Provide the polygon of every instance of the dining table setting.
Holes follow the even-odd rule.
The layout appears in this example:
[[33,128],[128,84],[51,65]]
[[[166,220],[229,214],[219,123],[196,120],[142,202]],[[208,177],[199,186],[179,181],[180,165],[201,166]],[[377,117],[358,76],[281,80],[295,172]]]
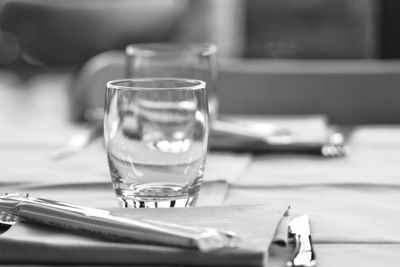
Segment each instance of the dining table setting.
[[[119,77],[103,86],[94,98],[100,99],[95,110],[90,99],[74,102],[77,92],[70,92],[82,85],[82,76],[68,72],[43,72],[23,81],[13,72],[2,70],[0,74],[0,178],[0,266],[306,266],[397,266],[400,259],[400,214],[398,206],[400,202],[400,125],[335,125],[326,114],[300,114],[286,115],[258,114],[219,114],[216,102],[230,99],[218,99],[218,90],[208,93],[208,84],[214,83],[205,76],[206,82],[184,78],[159,78],[151,80],[134,76],[124,80]],[[172,180],[187,177],[188,196],[182,201],[169,198],[172,193],[157,199],[159,188],[138,188],[134,185],[145,178],[157,180],[164,176]],[[146,167],[140,165],[143,160],[161,167],[147,171],[157,173],[156,178],[148,176]],[[127,52],[130,60],[136,59],[132,54],[144,48],[128,47]],[[158,140],[158,131],[164,131],[170,141]],[[213,46],[205,55],[213,62]],[[88,115],[95,116],[95,124],[88,120]],[[191,166],[180,167],[182,159]],[[81,69],[80,74],[90,73],[89,69]],[[84,120],[76,120],[78,112]]]

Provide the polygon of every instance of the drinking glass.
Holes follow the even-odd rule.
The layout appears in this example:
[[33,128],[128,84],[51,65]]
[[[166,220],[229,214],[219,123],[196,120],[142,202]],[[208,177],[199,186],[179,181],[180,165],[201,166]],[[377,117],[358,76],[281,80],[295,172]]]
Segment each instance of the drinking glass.
[[114,190],[122,207],[183,207],[196,205],[202,181],[208,142],[209,126],[207,101],[204,81],[178,78],[143,78],[141,79],[128,79],[111,81],[107,83],[105,102],[104,134],[110,172]]
[[216,56],[217,48],[214,44],[204,43],[192,43],[188,44],[170,43],[146,43],[142,44],[134,44],[127,46],[125,52],[126,56],[125,73],[125,78],[161,77],[177,77],[195,79],[201,80],[207,82],[207,88],[206,88],[208,100],[210,119],[212,120],[216,119],[218,111],[217,85],[218,81],[217,72],[217,60]]

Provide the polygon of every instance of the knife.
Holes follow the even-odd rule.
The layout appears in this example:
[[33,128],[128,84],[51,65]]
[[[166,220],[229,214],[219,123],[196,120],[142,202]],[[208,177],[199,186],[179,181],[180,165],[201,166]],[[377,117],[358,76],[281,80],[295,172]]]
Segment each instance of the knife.
[[0,195],[0,211],[25,220],[40,224],[93,235],[119,241],[127,242],[131,241],[135,242],[155,244],[169,246],[181,247],[203,251],[210,251],[220,249],[226,247],[236,247],[238,243],[238,238],[234,232],[227,230],[222,230],[214,228],[200,227],[192,227],[160,221],[151,221],[143,219],[131,219],[115,216],[108,211],[94,208],[79,206],[47,199],[35,198],[16,193],[12,194]]
[[290,267],[295,266],[301,266],[310,267],[316,265],[316,260],[315,253],[313,248],[310,229],[309,220],[309,215],[303,215],[293,219],[289,224],[289,236],[293,237],[295,241],[295,254],[292,260],[285,264]]

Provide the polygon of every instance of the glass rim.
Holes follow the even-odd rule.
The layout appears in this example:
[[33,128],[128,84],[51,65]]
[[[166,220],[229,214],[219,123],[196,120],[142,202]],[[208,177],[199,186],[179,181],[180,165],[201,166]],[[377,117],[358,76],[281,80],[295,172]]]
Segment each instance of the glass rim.
[[[146,78],[132,78],[120,79],[108,81],[106,85],[107,89],[126,90],[194,90],[205,89],[206,85],[205,81],[194,79],[181,78],[169,77],[150,77]],[[132,86],[118,85],[118,83],[135,82],[153,82],[156,81],[174,81],[185,82],[193,85],[181,86],[161,87],[157,87],[151,86],[153,87],[139,86]]]
[[131,56],[136,54],[140,54],[141,56],[148,57],[160,55],[182,55],[194,52],[196,54],[203,56],[209,56],[216,53],[217,49],[216,44],[203,42],[204,43],[173,43],[175,42],[159,43],[154,42],[152,43],[143,43],[131,44],[127,45],[125,51],[126,55]]

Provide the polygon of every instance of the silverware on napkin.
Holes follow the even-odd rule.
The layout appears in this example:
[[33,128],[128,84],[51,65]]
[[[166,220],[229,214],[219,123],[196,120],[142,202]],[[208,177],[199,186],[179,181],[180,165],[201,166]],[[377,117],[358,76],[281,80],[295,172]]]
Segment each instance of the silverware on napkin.
[[292,260],[288,261],[286,265],[290,267],[297,266],[303,266],[308,267],[315,266],[316,262],[315,254],[312,243],[310,227],[309,222],[309,215],[301,215],[303,216],[296,217],[290,221],[289,226],[289,236],[293,237],[295,241],[295,254]]
[[28,221],[59,228],[77,231],[121,241],[132,241],[162,245],[182,247],[204,251],[209,251],[225,247],[236,247],[238,240],[234,232],[212,228],[196,227],[190,227],[159,221],[150,221],[135,219],[129,219],[112,215],[109,211],[73,205],[45,199],[35,198],[18,194],[7,194],[0,197],[0,210]]
[[[284,152],[295,153],[316,154],[328,158],[344,157],[348,155],[349,151],[347,141],[351,133],[351,127],[346,127],[332,126],[326,125],[324,129],[317,129],[317,135],[312,128],[307,130],[306,126],[298,128],[287,125],[280,125],[279,123],[257,122],[248,122],[216,121],[212,127],[211,148],[218,150],[232,150],[242,152],[252,152],[256,153],[261,152]],[[232,139],[226,138],[231,136]]]

